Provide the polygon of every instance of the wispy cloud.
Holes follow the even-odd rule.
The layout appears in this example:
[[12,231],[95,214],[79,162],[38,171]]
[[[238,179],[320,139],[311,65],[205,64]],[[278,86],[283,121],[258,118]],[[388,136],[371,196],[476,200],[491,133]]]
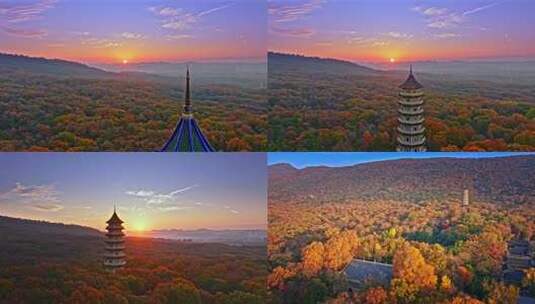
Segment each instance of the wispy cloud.
[[52,211],[50,212],[58,211],[63,209],[63,205],[61,205],[59,195],[61,194],[54,185],[25,185],[17,182],[13,188],[3,193],[0,193],[0,201],[27,205],[34,210],[43,211]]
[[190,206],[159,206],[156,208],[160,211],[165,212],[175,211],[188,210],[194,208]]
[[413,10],[422,14],[426,16],[440,16],[446,14],[448,10],[446,8],[432,7],[424,8],[426,7],[417,6],[413,8]]
[[34,200],[52,201],[55,202],[59,201],[58,195],[60,193],[56,190],[54,185],[25,185],[21,183],[16,183],[15,187],[7,193],[13,194],[22,198],[28,198]]
[[349,44],[361,46],[379,47],[386,46],[390,44],[390,42],[386,41],[383,40],[376,37],[368,37],[357,35],[350,35],[345,41]]
[[493,3],[479,7],[469,10],[464,12],[463,15],[469,15],[485,10],[493,7],[501,3],[502,2],[496,2],[494,3]]
[[84,45],[88,45],[94,48],[115,48],[119,47],[123,45],[122,43],[111,39],[105,38],[100,38],[88,36],[83,36],[81,40],[81,44]]
[[413,35],[411,34],[395,32],[390,31],[392,32],[384,33],[383,35],[393,38],[400,39],[409,39],[413,37]]
[[419,6],[412,8],[412,10],[421,14],[426,18],[427,27],[431,28],[440,29],[449,28],[454,27],[459,24],[463,21],[462,15],[454,12],[450,12],[447,8],[431,7],[424,7]]
[[232,5],[224,5],[222,6],[217,7],[204,11],[203,11],[197,14],[198,17],[201,17],[218,11],[229,7]]
[[9,23],[16,23],[36,19],[41,17],[46,10],[53,8],[58,1],[56,0],[41,0],[33,3],[27,4],[14,4],[12,5],[8,4],[1,8],[0,9],[0,15],[3,16],[5,21]]
[[22,29],[18,28],[2,27],[2,30],[8,34],[14,36],[29,38],[39,38],[43,37],[47,35],[46,31],[38,29]]
[[225,209],[234,214],[239,214],[240,212],[235,209],[231,208],[233,207],[228,206],[224,206]]
[[[141,189],[143,190],[126,191],[127,195],[135,197],[145,202],[147,207],[151,208],[154,207],[161,210],[173,210],[173,208],[169,207],[181,207],[177,205],[177,196],[182,193],[186,192],[199,186],[197,185],[193,185],[182,188],[166,193],[161,193],[154,191]],[[174,210],[180,210],[175,208]]]
[[64,208],[63,206],[59,204],[49,203],[38,203],[36,204],[31,206],[32,209],[39,211],[52,212],[56,212],[61,210]]
[[157,16],[161,18],[160,20],[162,28],[170,30],[179,31],[190,29],[193,25],[198,23],[203,17],[232,6],[232,4],[227,4],[199,12],[195,13],[193,12],[189,12],[181,8],[167,7],[157,6],[159,7],[149,7],[149,10]]
[[460,34],[454,33],[439,33],[434,35],[435,38],[444,39],[460,37]]
[[177,34],[173,35],[166,35],[166,38],[170,40],[179,40],[191,38],[193,36],[186,34]]
[[296,28],[292,29],[288,28],[273,27],[273,25],[270,29],[271,32],[286,36],[301,37],[309,37],[315,33],[314,29],[308,28]]
[[429,7],[417,6],[412,8],[412,10],[421,14],[426,18],[427,27],[434,29],[449,29],[457,27],[465,22],[468,16],[491,8],[496,6],[503,2],[494,2],[487,5],[482,6],[462,12],[456,11],[458,12],[452,11],[446,8],[434,7]]
[[18,24],[28,21],[41,18],[46,11],[54,7],[58,0],[41,0],[30,3],[14,4],[14,2],[5,4],[0,3],[0,28],[9,35],[25,38],[40,38],[46,36],[47,32],[43,29],[37,28],[20,28]]
[[146,37],[144,35],[137,33],[128,32],[124,32],[120,35],[122,38],[136,40],[145,39]]
[[321,8],[324,1],[322,0],[311,0],[300,4],[292,5],[283,5],[275,4],[272,0],[268,6],[268,12],[273,21],[278,23],[281,22],[288,22],[298,20],[308,15],[317,9]]

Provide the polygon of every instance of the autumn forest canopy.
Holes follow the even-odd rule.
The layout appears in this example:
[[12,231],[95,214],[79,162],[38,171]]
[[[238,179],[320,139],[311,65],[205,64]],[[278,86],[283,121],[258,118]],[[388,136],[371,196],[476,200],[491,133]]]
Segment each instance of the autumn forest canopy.
[[[517,277],[510,279],[507,269],[513,244],[533,244],[535,227],[534,188],[535,181],[533,156],[519,156],[476,159],[460,159],[450,158],[380,161],[346,167],[312,167],[297,169],[287,164],[272,165],[269,169],[269,218],[268,253],[271,273],[267,279],[272,296],[280,303],[380,304],[393,303],[497,303],[516,304],[519,296],[535,296],[535,269],[530,267],[516,273]],[[357,284],[351,281],[346,269],[354,259],[370,261],[368,273],[356,272],[365,278]],[[373,276],[375,261],[390,268],[391,276],[386,283]],[[468,203],[464,202],[464,189],[469,190]],[[524,259],[534,259],[528,255]]]
[[152,238],[126,237],[127,267],[114,273],[107,272],[101,264],[104,251],[104,235],[98,230],[81,226],[57,224],[4,217],[0,217],[0,241],[2,248],[0,255],[0,303],[107,303],[111,304],[130,303],[175,303],[194,304],[203,303],[226,304],[263,304],[266,297],[265,280],[267,275],[265,246],[233,246],[217,243],[194,243]]
[[[407,77],[407,68],[400,70],[382,71],[345,61],[275,53],[268,53],[269,151],[395,151],[396,139],[398,87]],[[521,62],[414,62],[415,77],[423,84],[425,92],[425,124],[428,149],[432,151],[460,151],[534,150],[535,144],[535,90],[535,63],[531,61]]]
[[[184,96],[184,73],[175,70],[171,75],[169,69],[184,69],[185,65],[169,64],[142,65],[139,69],[151,72],[123,71],[108,72],[100,69],[68,61],[7,55],[0,55],[0,149],[6,151],[158,151],[169,137],[182,112]],[[267,148],[265,94],[265,64],[260,63],[244,64],[212,64],[192,63],[192,97],[194,114],[209,141],[219,151],[261,151]],[[202,73],[195,75],[195,65]]]

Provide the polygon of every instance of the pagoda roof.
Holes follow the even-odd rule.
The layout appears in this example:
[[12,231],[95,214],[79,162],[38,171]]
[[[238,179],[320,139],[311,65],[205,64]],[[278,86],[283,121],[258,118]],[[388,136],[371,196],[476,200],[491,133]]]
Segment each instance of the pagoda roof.
[[123,222],[118,216],[116,213],[115,209],[114,212],[110,219],[105,223],[110,224],[122,224]]
[[202,132],[197,122],[193,117],[191,110],[189,69],[188,67],[186,77],[186,85],[184,107],[184,111],[171,136],[160,151],[165,152],[213,152],[215,151]]
[[174,130],[173,134],[161,150],[163,152],[213,152],[214,150],[202,132],[196,120],[191,116],[182,116]]
[[415,78],[412,71],[412,66],[411,64],[410,71],[408,78],[405,80],[406,81],[399,86],[401,89],[410,90],[415,90],[423,88],[423,87]]

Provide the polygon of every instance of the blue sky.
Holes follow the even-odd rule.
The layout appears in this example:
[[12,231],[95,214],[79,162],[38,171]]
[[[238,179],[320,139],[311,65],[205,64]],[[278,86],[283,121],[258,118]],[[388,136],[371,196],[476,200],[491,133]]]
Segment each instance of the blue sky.
[[0,153],[0,215],[80,224],[102,229],[116,204],[120,216],[125,220],[127,229],[140,230],[171,228],[183,228],[187,229],[206,228],[220,229],[227,228],[265,228],[267,223],[266,191],[266,155],[260,153],[63,153]]
[[313,152],[299,152],[295,153],[277,152],[268,153],[268,165],[283,163],[287,163],[297,168],[302,168],[314,166],[321,166],[340,167],[369,162],[407,158],[431,158],[444,157],[467,158],[499,157],[526,154],[535,155],[535,153],[494,152],[477,153],[461,152],[457,153],[453,152],[437,152],[415,153],[381,152],[349,152],[345,153]]

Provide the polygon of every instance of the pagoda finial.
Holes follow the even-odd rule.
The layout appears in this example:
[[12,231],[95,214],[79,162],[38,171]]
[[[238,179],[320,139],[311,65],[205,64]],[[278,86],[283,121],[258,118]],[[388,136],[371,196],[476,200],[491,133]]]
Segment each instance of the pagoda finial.
[[410,75],[412,75],[413,74],[412,63],[410,65]]
[[116,204],[114,204],[114,213],[116,213]]
[[184,114],[188,115],[191,114],[191,108],[190,89],[190,82],[189,65],[187,65],[186,80],[185,99],[184,110]]

